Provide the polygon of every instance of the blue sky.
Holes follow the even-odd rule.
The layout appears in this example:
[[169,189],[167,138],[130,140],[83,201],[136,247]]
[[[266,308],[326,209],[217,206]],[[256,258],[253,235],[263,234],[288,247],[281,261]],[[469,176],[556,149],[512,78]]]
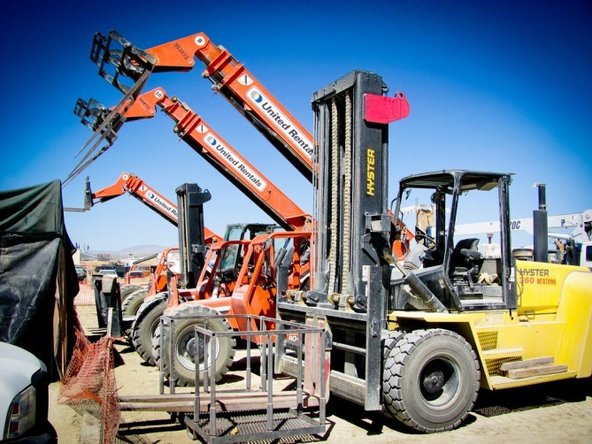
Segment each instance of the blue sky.
[[[89,54],[93,33],[116,30],[139,47],[146,48],[199,32],[204,32],[216,43],[225,46],[311,131],[313,119],[310,102],[313,92],[355,68],[380,73],[392,92],[405,91],[412,109],[409,119],[390,125],[390,192],[394,196],[398,179],[409,174],[446,168],[463,168],[517,173],[512,188],[512,217],[528,217],[538,202],[533,182],[546,182],[549,212],[555,214],[578,212],[592,207],[589,191],[592,168],[592,7],[586,2],[518,1],[400,1],[280,2],[201,2],[23,1],[4,9],[0,21],[0,49],[4,59],[0,76],[4,98],[0,113],[1,166],[0,189],[19,188],[67,176],[77,162],[74,156],[91,135],[72,113],[76,99],[94,97],[106,105],[114,105],[122,95],[98,76]],[[185,182],[195,182],[212,192],[212,200],[206,204],[205,220],[208,227],[222,234],[227,223],[268,221],[268,217],[172,133],[173,122],[162,113],[151,120],[126,123],[115,145],[63,191],[65,206],[82,206],[84,177],[89,174],[94,190],[112,184],[123,170],[133,172],[170,199],[175,199],[174,188]],[[305,210],[312,212],[312,190],[304,178],[222,97],[212,94],[209,81],[200,78],[203,67],[199,62],[192,72],[153,74],[146,88],[160,87],[185,101],[219,133]],[[66,213],[66,225],[72,240],[95,249],[112,249],[141,244],[176,245],[176,229],[127,195],[94,207],[89,213]],[[491,219],[488,210],[476,209],[473,223]]]

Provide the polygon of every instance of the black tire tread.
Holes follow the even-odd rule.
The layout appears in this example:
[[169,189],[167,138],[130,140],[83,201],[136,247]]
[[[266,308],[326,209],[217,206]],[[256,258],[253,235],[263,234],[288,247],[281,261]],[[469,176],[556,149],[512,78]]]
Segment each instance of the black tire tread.
[[120,296],[122,304],[131,294],[139,290],[143,289],[143,287],[139,285],[135,284],[129,284],[122,286],[120,289]]
[[143,302],[142,302],[148,294],[148,290],[141,288],[129,294],[122,304],[121,309],[123,316],[136,316]]
[[[165,378],[169,378],[170,374],[166,360],[162,360],[161,339],[162,332],[159,324],[152,339],[153,353],[154,359],[157,367],[159,367],[164,374]],[[182,304],[166,313],[172,315],[183,313],[189,315],[194,315],[198,316],[216,311],[209,307],[197,304]],[[230,352],[220,370],[216,374],[215,382],[219,382],[230,368],[232,366],[236,347],[236,338],[231,337]],[[187,378],[175,371],[175,385],[180,387],[195,386],[194,378]],[[232,331],[232,327],[226,318],[220,318],[226,330]],[[176,369],[179,364],[176,364],[175,367]]]
[[132,325],[132,332],[131,336],[134,347],[142,359],[146,362],[154,366],[155,364],[152,347],[152,340],[148,341],[145,329],[150,328],[149,315],[153,310],[160,310],[162,315],[162,313],[166,307],[167,293],[161,293],[148,300],[143,303],[138,311],[135,319]]
[[[383,394],[385,405],[392,415],[398,420],[407,426],[421,432],[430,433],[451,430],[459,426],[472,409],[478,395],[480,373],[478,357],[469,343],[461,336],[456,333],[445,329],[438,328],[417,330],[405,334],[394,343],[390,342],[390,349],[385,351],[383,378]],[[413,352],[419,345],[436,336],[449,336],[454,338],[471,353],[476,374],[477,383],[468,409],[452,424],[445,427],[435,427],[431,428],[423,426],[410,416],[406,406],[406,402],[403,398],[401,388],[404,368]]]

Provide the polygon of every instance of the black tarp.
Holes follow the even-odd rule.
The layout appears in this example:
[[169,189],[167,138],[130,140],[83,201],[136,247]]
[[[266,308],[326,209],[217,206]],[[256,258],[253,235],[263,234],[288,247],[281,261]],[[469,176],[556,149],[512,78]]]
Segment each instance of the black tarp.
[[72,254],[75,250],[67,234],[65,226],[60,182],[56,181],[13,191],[0,191],[0,340],[17,345],[30,351],[45,363],[54,379],[65,370],[73,344],[73,325],[75,321],[73,300],[79,289]]

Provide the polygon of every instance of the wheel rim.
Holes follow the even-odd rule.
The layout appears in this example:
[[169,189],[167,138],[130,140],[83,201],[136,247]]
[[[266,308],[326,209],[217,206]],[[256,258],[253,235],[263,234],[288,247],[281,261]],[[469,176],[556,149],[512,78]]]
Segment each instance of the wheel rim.
[[421,395],[425,403],[433,407],[442,407],[454,401],[460,388],[460,381],[459,377],[460,371],[457,363],[450,359],[442,357],[438,357],[427,362],[420,372],[418,382]]
[[[189,325],[182,330],[177,336],[175,351],[178,362],[185,368],[189,370],[195,370],[195,356],[197,350],[197,357],[199,361],[199,369],[202,371],[209,368],[209,362],[212,356],[208,356],[208,362],[204,363],[205,352],[204,347],[204,342],[200,340],[198,345],[194,333],[194,325]],[[214,338],[214,349],[215,359],[219,357],[220,349],[218,339]]]

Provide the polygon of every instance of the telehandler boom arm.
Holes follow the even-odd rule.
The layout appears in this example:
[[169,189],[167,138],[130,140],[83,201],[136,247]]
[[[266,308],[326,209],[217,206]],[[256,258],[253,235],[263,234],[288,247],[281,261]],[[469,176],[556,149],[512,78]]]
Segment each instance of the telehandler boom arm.
[[[99,73],[124,93],[128,90],[121,84],[120,74],[136,79],[147,70],[154,72],[179,71],[189,71],[194,69],[196,57],[205,64],[206,68],[202,75],[214,83],[213,90],[219,92],[267,138],[307,179],[312,181],[313,164],[312,159],[314,141],[312,136],[284,106],[240,63],[224,47],[215,45],[204,33],[194,34],[144,50],[139,49],[122,37],[113,30],[107,37],[100,33],[95,34],[90,58],[99,66]],[[106,67],[107,63],[117,65],[114,76],[106,73]]]

